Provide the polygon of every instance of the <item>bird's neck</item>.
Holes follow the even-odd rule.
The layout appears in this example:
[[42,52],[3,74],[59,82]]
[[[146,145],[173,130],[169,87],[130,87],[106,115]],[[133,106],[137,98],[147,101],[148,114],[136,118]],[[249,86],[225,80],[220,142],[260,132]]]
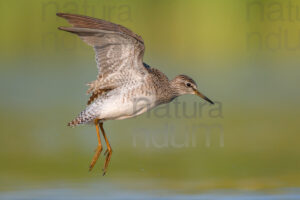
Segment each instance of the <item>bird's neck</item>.
[[180,88],[179,89],[175,79],[174,79],[170,81],[169,82],[171,90],[172,99],[173,99],[181,95]]

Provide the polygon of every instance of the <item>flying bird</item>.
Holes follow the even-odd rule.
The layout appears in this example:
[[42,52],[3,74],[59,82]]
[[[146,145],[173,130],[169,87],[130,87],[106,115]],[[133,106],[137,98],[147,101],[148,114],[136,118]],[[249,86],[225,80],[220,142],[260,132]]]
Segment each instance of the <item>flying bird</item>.
[[101,131],[107,147],[105,153],[106,157],[103,169],[103,176],[106,172],[112,155],[112,149],[103,127],[103,123],[108,120],[119,120],[133,117],[141,114],[159,105],[171,102],[176,97],[187,94],[194,94],[204,99],[210,103],[214,104],[210,99],[198,91],[196,82],[188,76],[184,75],[179,75],[170,81],[167,76],[159,70],[151,67],[142,61],[145,50],[143,38],[123,26],[100,19],[75,14],[57,13],[57,16],[64,18],[73,26],[69,27],[59,27],[60,30],[66,31],[77,35],[87,44],[93,47],[95,52],[95,57],[98,70],[97,79],[88,84],[89,88],[87,92],[90,96],[86,107],[75,119],[67,124],[72,127],[82,124],[95,124],[98,141],[98,145],[88,170],[92,170],[102,151],[102,146],[100,132]]

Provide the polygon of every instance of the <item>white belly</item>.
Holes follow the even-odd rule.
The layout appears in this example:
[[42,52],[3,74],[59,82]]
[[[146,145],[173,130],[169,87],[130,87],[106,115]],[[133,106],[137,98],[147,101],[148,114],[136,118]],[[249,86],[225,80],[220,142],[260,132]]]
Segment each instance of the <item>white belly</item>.
[[141,114],[147,111],[156,106],[155,99],[154,97],[144,96],[142,97],[129,99],[125,100],[121,98],[116,98],[112,97],[104,100],[103,101],[101,105],[101,109],[99,111],[99,119],[110,120],[115,120],[124,119],[136,116]]

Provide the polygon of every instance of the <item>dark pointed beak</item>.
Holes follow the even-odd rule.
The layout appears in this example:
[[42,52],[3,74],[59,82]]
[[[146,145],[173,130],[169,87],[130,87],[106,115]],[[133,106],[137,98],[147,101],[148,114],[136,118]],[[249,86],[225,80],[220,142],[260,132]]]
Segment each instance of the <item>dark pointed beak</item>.
[[204,95],[198,91],[199,90],[194,89],[196,95],[202,98],[207,101],[211,104],[214,104],[214,102],[212,101]]

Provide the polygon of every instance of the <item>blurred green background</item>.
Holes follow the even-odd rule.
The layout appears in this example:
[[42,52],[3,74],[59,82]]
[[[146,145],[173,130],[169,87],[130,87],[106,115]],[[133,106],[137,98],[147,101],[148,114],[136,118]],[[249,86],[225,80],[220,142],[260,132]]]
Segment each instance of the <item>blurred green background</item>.
[[[0,191],[56,187],[58,183],[66,185],[95,182],[107,182],[132,189],[168,189],[180,192],[196,192],[204,190],[227,188],[256,190],[270,188],[300,187],[300,150],[299,105],[300,21],[299,10],[300,2],[295,0],[291,1],[195,0],[184,1],[180,0],[145,1],[137,0],[31,0],[23,1],[11,0],[0,2],[1,35],[0,40],[0,87],[1,91],[0,118]],[[92,172],[88,172],[88,167],[97,144],[95,128],[91,126],[80,126],[72,129],[66,126],[85,106],[87,99],[85,84],[97,78],[93,49],[85,44],[76,36],[56,30],[58,26],[66,26],[68,22],[56,17],[55,12],[77,13],[104,19],[126,26],[143,37],[146,45],[145,62],[163,71],[171,78],[178,74],[188,74],[196,80],[201,91],[218,104],[210,106],[194,96],[186,96],[178,98],[179,116],[174,115],[176,102],[170,104],[168,108],[161,107],[136,118],[105,123],[105,128],[108,134],[114,152],[107,175],[103,177],[101,171],[104,160],[102,156]]]

